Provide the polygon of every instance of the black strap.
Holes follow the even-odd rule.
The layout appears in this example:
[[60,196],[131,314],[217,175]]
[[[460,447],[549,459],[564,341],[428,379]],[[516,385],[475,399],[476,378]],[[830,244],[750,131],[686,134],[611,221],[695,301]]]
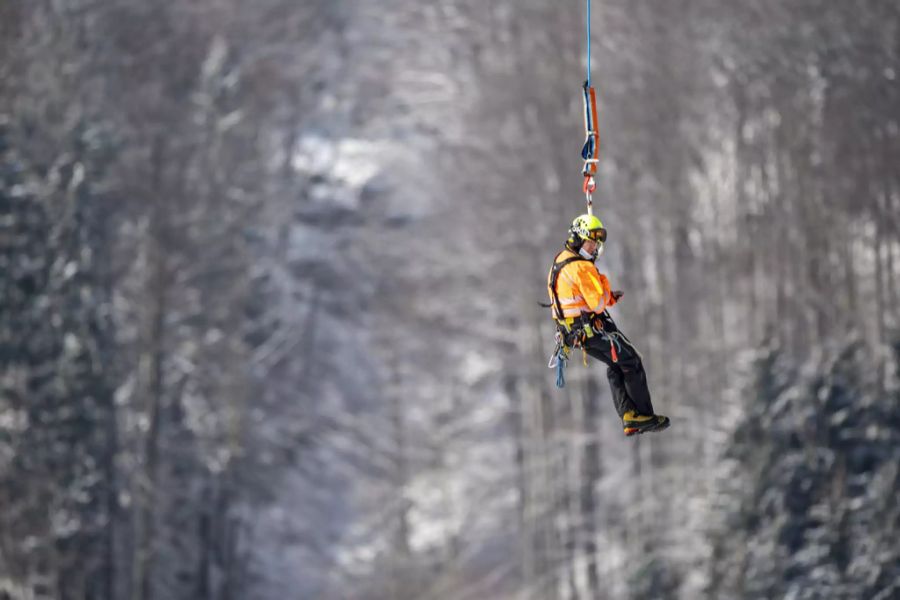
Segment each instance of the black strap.
[[571,257],[559,262],[556,261],[562,253],[561,251],[555,258],[550,274],[550,289],[554,307],[555,305],[557,318],[561,321],[565,319],[556,288],[559,275],[562,269],[570,263],[578,261],[585,261],[589,260],[578,255]]

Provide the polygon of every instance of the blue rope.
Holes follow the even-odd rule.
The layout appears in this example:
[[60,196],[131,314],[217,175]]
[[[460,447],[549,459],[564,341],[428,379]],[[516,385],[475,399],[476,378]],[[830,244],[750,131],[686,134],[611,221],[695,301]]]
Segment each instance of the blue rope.
[[586,80],[589,88],[591,84],[591,0],[586,0],[587,10],[586,28],[587,44],[587,73]]

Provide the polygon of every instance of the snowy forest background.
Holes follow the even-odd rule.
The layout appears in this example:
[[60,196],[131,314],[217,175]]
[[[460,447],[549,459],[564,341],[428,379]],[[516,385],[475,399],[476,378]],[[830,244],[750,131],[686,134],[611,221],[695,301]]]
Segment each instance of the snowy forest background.
[[546,367],[554,332],[543,302],[547,270],[572,218],[582,211],[580,86],[584,76],[584,2],[550,0],[191,0],[0,0],[0,599],[252,600],[889,599],[900,598],[900,9],[895,0],[595,0],[593,75],[599,93],[601,158],[596,208],[611,236],[599,266],[626,295],[612,313],[645,356],[656,408],[674,421],[667,433],[624,439],[600,364],[573,360],[562,392]]

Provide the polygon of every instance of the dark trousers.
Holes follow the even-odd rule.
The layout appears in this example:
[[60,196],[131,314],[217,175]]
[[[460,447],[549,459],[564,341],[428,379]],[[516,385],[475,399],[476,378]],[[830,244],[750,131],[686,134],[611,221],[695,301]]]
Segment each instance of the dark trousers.
[[[608,365],[607,374],[611,389],[616,410],[621,419],[629,409],[641,414],[650,415],[654,414],[645,371],[640,356],[629,340],[620,332],[608,314],[604,313],[601,317],[603,332],[585,340],[585,349],[588,355]],[[612,351],[615,347],[615,357]]]

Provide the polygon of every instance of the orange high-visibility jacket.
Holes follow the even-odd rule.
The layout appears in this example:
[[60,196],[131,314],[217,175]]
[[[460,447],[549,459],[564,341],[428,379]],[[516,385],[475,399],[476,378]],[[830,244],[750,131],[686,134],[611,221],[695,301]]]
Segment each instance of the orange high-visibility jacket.
[[[599,272],[594,263],[587,260],[577,260],[569,263],[560,270],[556,285],[556,290],[563,313],[562,317],[556,314],[556,305],[553,305],[553,317],[557,320],[575,318],[584,313],[601,313],[616,303],[607,277]],[[578,255],[567,249],[557,255],[553,263],[555,264]],[[550,288],[552,271],[548,277],[548,292],[553,304],[553,292]]]

